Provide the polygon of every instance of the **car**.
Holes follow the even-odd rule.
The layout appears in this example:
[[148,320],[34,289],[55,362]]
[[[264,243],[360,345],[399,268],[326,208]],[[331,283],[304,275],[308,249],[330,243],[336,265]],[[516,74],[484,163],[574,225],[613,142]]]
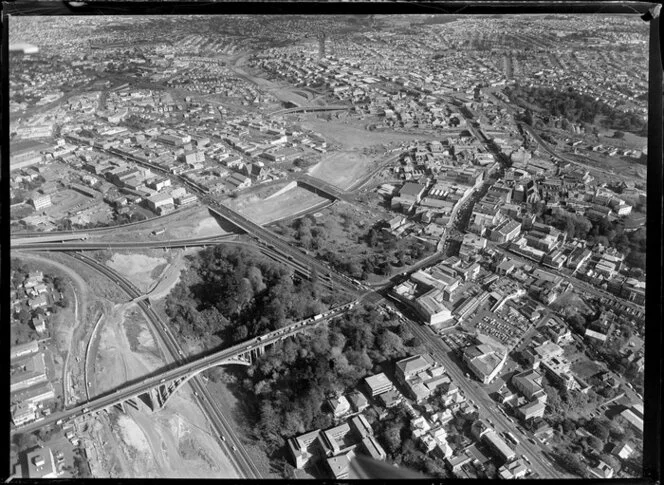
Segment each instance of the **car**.
[[527,456],[524,454],[521,455],[521,456],[526,462],[530,464],[531,463]]
[[237,451],[237,447],[234,445],[232,445],[232,449],[233,451]]

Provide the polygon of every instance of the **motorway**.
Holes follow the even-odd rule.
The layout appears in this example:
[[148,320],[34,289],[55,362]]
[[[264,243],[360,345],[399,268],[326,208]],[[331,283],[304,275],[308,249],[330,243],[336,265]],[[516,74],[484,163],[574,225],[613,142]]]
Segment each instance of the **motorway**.
[[350,303],[326,312],[325,316],[315,320],[311,318],[274,331],[191,361],[182,361],[163,370],[123,387],[106,393],[87,402],[49,416],[42,421],[17,428],[13,432],[27,433],[39,428],[52,424],[61,419],[66,420],[70,418],[100,411],[119,403],[136,397],[147,392],[163,383],[189,377],[193,373],[201,372],[223,362],[235,359],[248,353],[253,349],[278,343],[296,334],[339,316],[348,311]]
[[237,235],[231,234],[230,235],[212,236],[198,238],[175,240],[127,242],[115,241],[111,241],[105,242],[101,241],[71,242],[38,242],[34,243],[27,240],[12,240],[11,249],[36,250],[64,251],[119,249],[138,249],[161,248],[182,248],[202,246],[203,247],[214,245],[226,242],[233,242]]
[[[228,436],[229,440],[226,444],[227,455],[233,463],[239,474],[248,477],[261,478],[260,473],[251,460],[238,437],[202,382],[200,377],[196,377],[189,381],[198,405],[220,436]],[[98,262],[81,254],[72,254],[76,259],[92,267],[109,278],[117,284],[134,300],[145,315],[147,320],[152,326],[161,340],[172,360],[176,362],[182,362],[185,358],[185,354],[169,328],[152,308],[148,301],[138,299],[141,295],[140,291],[130,282],[113,270]],[[235,454],[229,453],[231,449],[235,451]]]

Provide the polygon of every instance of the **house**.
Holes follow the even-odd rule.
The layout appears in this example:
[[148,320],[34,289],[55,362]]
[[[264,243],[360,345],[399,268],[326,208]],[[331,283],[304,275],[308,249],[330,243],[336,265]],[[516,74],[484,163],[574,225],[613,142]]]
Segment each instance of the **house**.
[[611,479],[614,473],[614,469],[610,466],[601,460],[600,459],[598,465],[595,467],[589,467],[588,472],[593,476],[602,479]]
[[36,317],[32,319],[32,324],[35,329],[39,334],[43,334],[46,330],[45,321],[43,315],[42,316],[41,314]]
[[341,396],[328,399],[327,402],[335,417],[338,418],[346,414],[350,411],[350,404],[345,396],[341,395]]
[[527,474],[528,470],[527,466],[524,464],[523,460],[519,459],[501,466],[498,470],[498,477],[502,479],[509,479],[522,478]]
[[348,399],[350,402],[354,411],[357,412],[361,412],[368,407],[369,403],[365,395],[360,391],[355,391],[350,394],[349,395]]

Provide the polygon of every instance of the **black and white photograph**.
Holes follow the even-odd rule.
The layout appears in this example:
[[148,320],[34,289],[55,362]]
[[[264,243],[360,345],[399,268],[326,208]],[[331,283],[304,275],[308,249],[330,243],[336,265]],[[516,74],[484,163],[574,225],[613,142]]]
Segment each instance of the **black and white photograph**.
[[437,13],[435,9],[417,13],[264,13],[76,15],[8,15],[7,85],[9,162],[5,162],[8,213],[7,304],[3,314],[10,356],[10,478],[360,479],[627,479],[644,477],[644,416],[660,409],[645,409],[647,336],[661,315],[646,312],[646,273],[662,271],[647,249],[648,194],[658,204],[662,194],[649,192],[649,98],[652,94],[651,24],[638,13]]

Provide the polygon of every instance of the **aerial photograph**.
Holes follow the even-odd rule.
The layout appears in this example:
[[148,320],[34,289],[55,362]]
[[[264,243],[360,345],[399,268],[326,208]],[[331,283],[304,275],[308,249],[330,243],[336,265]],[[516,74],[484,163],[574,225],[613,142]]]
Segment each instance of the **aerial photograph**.
[[125,478],[332,479],[399,477],[491,479],[642,478],[643,474],[648,52],[648,24],[635,15],[247,15],[15,16],[9,21],[10,265],[8,277],[10,340],[10,478]]

